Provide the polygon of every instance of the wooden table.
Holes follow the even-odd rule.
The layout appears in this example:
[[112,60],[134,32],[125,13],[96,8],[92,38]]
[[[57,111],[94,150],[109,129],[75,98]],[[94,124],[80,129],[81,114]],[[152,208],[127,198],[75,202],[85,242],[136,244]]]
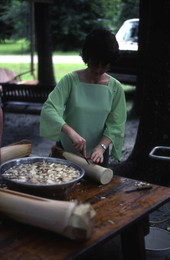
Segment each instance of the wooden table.
[[145,254],[144,237],[149,231],[149,214],[170,200],[170,188],[155,185],[149,190],[140,191],[129,193],[124,192],[135,187],[135,180],[114,176],[112,182],[107,185],[98,185],[89,181],[84,180],[77,185],[74,190],[67,195],[65,199],[70,200],[74,199],[85,202],[90,202],[96,211],[97,212],[94,231],[90,239],[86,241],[73,241],[57,234],[11,221],[8,221],[1,216],[0,233],[0,260],[6,260],[10,259],[15,260],[70,260],[77,259],[84,255],[92,249],[100,246],[105,242],[112,238],[116,235],[120,234],[121,238],[123,259],[130,260],[136,259],[141,260],[145,260]]

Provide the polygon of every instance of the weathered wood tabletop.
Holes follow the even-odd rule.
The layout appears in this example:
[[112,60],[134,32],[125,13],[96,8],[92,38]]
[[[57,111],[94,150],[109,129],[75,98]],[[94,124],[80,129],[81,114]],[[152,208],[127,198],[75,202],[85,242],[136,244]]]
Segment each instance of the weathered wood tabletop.
[[126,193],[126,191],[135,187],[135,180],[114,176],[112,182],[106,185],[98,185],[87,180],[83,180],[76,186],[74,190],[65,197],[65,200],[77,200],[83,202],[90,202],[96,211],[96,218],[94,231],[90,239],[86,241],[74,241],[57,234],[26,225],[21,224],[11,220],[12,221],[7,220],[1,216],[0,229],[0,256],[1,260],[5,260],[9,259],[16,260],[28,260],[32,259],[37,260],[71,260],[76,259],[87,252],[91,249],[98,246],[112,238],[117,234],[121,234],[122,248],[122,252],[124,259],[133,259],[144,260],[145,258],[144,236],[149,232],[149,223],[148,218],[150,213],[158,208],[162,205],[170,200],[170,189],[162,186],[152,185],[152,189],[148,190],[138,191],[130,193]]

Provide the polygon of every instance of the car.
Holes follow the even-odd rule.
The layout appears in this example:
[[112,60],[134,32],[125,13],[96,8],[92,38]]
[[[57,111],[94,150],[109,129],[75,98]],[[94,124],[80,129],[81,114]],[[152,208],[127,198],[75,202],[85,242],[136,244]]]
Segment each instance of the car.
[[116,34],[116,38],[118,42],[119,46],[119,57],[117,61],[114,65],[113,64],[108,72],[108,73],[120,81],[121,83],[136,86],[139,63],[138,58],[138,31],[139,21],[139,18],[129,19],[124,22]]
[[138,35],[139,19],[137,18],[133,18],[135,19],[129,19],[125,21],[116,34],[116,38],[119,44],[119,49],[120,51],[123,50],[137,51],[138,49]]

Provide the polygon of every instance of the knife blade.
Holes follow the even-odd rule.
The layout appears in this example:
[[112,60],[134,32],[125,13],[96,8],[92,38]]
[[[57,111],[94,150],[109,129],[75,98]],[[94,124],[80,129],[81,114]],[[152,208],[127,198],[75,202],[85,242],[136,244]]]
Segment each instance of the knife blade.
[[83,157],[89,165],[91,164],[89,160],[87,158]]
[[82,159],[83,157],[90,166],[91,163],[88,158],[85,157],[81,151]]

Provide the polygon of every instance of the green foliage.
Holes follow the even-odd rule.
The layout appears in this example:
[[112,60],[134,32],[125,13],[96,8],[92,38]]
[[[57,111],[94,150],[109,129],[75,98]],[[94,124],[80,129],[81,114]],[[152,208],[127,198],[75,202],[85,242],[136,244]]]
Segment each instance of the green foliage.
[[9,6],[10,2],[10,0],[6,1],[8,0],[1,0],[0,7],[0,29],[1,27],[0,32],[0,42],[2,42],[6,40],[7,39],[9,39],[12,33],[13,27],[5,17],[4,15],[7,11],[7,7]]
[[51,12],[52,18],[52,26],[53,42],[53,46],[54,50],[59,49],[65,51],[80,49],[84,40],[85,36],[94,28],[99,27],[106,27],[112,29],[115,34],[123,22],[127,19],[131,18],[135,18],[139,16],[139,0],[92,0],[94,1],[88,0],[64,0],[56,0]]
[[120,4],[119,5],[119,10],[120,10],[118,15],[117,17],[116,24],[118,28],[120,27],[125,20],[133,18],[138,18],[139,16],[139,6],[140,0],[121,0]]
[[[29,32],[29,6],[27,1],[11,0],[0,0],[5,2],[4,3],[0,3],[0,12],[1,14],[0,23],[4,23],[5,27],[0,27],[3,29],[0,34],[0,38],[1,40],[5,40],[10,38],[15,39],[28,38]],[[3,30],[4,34],[4,39],[1,34]]]
[[104,1],[106,0],[99,0],[101,1],[95,1],[95,8],[97,8],[99,2],[100,2],[100,9],[98,11],[98,15],[100,15],[102,11],[103,15],[103,18],[107,20],[109,22],[106,25],[106,27],[108,27],[113,30],[113,31],[115,34],[118,29],[116,23],[117,25],[117,18],[120,12],[120,8],[121,0],[110,0]]
[[54,49],[60,49],[65,51],[69,51],[71,49],[76,49],[81,48],[83,42],[86,35],[94,28],[103,26],[108,27],[112,27],[113,21],[116,16],[117,8],[114,9],[114,1],[116,4],[121,0],[92,0],[94,1],[88,0],[71,0],[73,1],[68,0],[62,1],[64,0],[56,0],[54,6],[52,6],[51,14],[52,16],[52,23],[53,45]]
[[[69,51],[74,50],[78,51],[81,47],[85,37],[92,29],[101,26],[110,28],[116,33],[120,26],[126,19],[139,17],[139,0],[68,0],[54,0],[54,4],[50,4],[51,26],[53,42],[53,50]],[[29,32],[30,16],[30,5],[29,1],[19,0],[1,0],[0,5],[0,40],[13,39],[20,39],[24,38],[29,39],[30,31]]]

